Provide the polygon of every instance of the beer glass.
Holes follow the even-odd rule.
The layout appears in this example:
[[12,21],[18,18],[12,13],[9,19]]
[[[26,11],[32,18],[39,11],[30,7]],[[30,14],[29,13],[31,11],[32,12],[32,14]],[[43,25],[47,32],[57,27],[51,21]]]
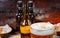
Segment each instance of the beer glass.
[[43,23],[36,23],[32,24],[30,30],[31,34],[31,38],[52,38],[55,28],[53,24],[49,23],[41,22]]

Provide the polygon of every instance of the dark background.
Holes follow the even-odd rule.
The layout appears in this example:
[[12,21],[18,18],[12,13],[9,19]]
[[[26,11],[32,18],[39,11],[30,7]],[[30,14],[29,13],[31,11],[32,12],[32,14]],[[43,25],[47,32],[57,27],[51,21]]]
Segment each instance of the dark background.
[[[46,18],[43,19],[43,21],[50,21],[52,23],[56,23],[60,22],[60,0],[33,0],[35,5],[35,6],[41,8],[39,7],[44,8],[50,8],[47,13],[50,15],[48,19]],[[0,25],[4,23],[9,23],[10,25],[10,22],[6,22],[9,18],[9,20],[14,19],[15,19],[15,18],[17,11],[17,0],[0,0],[0,23],[1,21]],[[11,23],[12,25],[10,26],[14,25],[13,27],[15,28],[14,26],[17,26],[16,25],[16,20]],[[26,0],[22,0],[26,3],[28,1]]]

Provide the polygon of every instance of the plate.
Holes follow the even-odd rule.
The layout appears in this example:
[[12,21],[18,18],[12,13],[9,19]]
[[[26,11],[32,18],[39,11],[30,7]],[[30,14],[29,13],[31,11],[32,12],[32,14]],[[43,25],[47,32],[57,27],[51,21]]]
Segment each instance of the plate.
[[6,34],[11,32],[12,30],[12,28],[7,24],[4,26],[0,26],[1,29],[2,27],[2,32],[0,34]]

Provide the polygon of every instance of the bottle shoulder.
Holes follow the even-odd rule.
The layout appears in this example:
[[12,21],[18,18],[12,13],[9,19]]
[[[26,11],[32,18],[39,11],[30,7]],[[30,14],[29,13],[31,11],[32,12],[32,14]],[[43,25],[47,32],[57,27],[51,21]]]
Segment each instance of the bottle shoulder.
[[29,20],[22,20],[21,24],[22,26],[26,26],[31,25],[31,21]]

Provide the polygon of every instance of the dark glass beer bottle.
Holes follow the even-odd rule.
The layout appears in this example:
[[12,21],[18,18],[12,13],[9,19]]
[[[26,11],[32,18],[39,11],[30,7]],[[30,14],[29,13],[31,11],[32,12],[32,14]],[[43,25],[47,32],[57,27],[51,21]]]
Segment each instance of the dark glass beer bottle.
[[32,23],[34,23],[34,17],[33,6],[33,1],[32,0],[28,0],[27,5],[27,6],[29,13],[31,20]]
[[16,28],[17,26],[16,31],[19,31],[21,19],[22,19],[22,13],[23,15],[22,11],[23,12],[22,8],[23,10],[22,6],[23,8],[23,4],[22,0],[18,0],[17,3],[17,8],[18,8],[16,16],[16,24],[17,24]]
[[30,17],[26,6],[26,9],[24,13],[22,21],[20,26],[21,38],[30,38],[30,26],[31,22],[30,21]]

